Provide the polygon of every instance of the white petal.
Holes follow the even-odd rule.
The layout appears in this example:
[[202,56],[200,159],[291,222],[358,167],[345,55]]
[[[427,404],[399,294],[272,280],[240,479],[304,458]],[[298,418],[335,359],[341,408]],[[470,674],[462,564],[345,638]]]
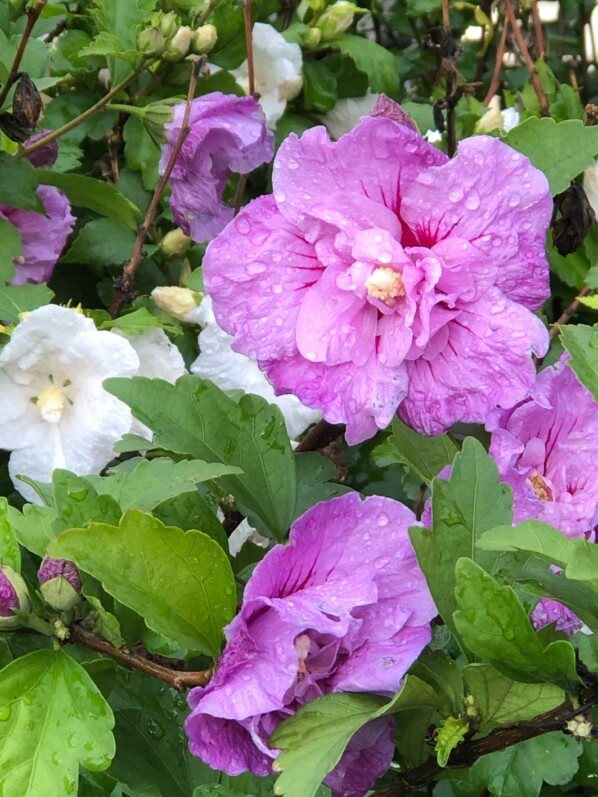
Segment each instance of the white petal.
[[186,372],[184,361],[179,349],[171,342],[163,330],[158,328],[151,328],[140,334],[120,333],[127,339],[138,355],[140,364],[138,374],[145,377],[162,379],[173,383]]

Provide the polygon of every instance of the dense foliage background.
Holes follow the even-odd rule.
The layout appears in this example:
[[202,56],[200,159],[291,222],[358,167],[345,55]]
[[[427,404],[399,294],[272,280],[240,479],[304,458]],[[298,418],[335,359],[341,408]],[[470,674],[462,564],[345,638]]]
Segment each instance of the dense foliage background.
[[[457,424],[445,436],[422,436],[398,419],[367,441],[347,446],[340,427],[327,424],[293,405],[273,405],[255,366],[231,354],[229,337],[203,338],[214,322],[199,313],[206,242],[191,241],[172,218],[169,182],[159,164],[173,105],[214,92],[259,98],[278,147],[287,136],[324,123],[336,139],[368,114],[381,92],[400,103],[426,137],[451,156],[459,140],[482,133],[502,139],[545,173],[556,206],[546,241],[552,293],[537,314],[551,331],[550,349],[538,368],[555,365],[566,348],[579,381],[598,401],[598,231],[592,206],[598,213],[598,12],[590,0],[450,2],[435,0],[300,0],[93,0],[89,3],[6,0],[0,4],[0,321],[0,391],[0,569],[20,603],[0,615],[0,790],[3,797],[200,797],[207,794],[306,797],[331,793],[321,784],[356,731],[376,717],[396,715],[396,755],[372,793],[515,797],[597,794],[598,749],[590,727],[598,698],[598,559],[593,541],[561,535],[538,520],[513,527],[511,490],[500,482],[484,426]],[[433,534],[416,528],[411,539],[440,615],[433,623],[433,637],[394,698],[339,692],[310,703],[277,730],[274,747],[283,751],[270,777],[218,773],[189,752],[184,727],[188,688],[208,684],[223,644],[222,629],[236,614],[253,568],[274,542],[284,543],[293,522],[314,504],[352,492],[389,497],[411,508],[419,520],[433,493]],[[28,356],[59,360],[82,420],[64,434],[62,454],[20,406],[51,420],[64,409],[52,376],[43,391],[24,399]],[[235,209],[272,190],[272,163],[266,162],[246,174],[227,173],[222,200]],[[527,618],[539,597],[559,599],[584,622],[572,637],[551,623],[537,632]],[[73,573],[36,574],[46,555],[77,563]],[[587,449],[597,452],[595,402],[587,417]],[[109,458],[78,442],[106,435]],[[49,304],[77,308],[78,321],[68,322]],[[564,392],[563,418],[578,412],[572,393]],[[62,208],[50,211],[47,186],[57,188]],[[32,311],[37,333],[18,337]],[[246,61],[254,37],[255,62]],[[588,491],[598,478],[589,468]]]

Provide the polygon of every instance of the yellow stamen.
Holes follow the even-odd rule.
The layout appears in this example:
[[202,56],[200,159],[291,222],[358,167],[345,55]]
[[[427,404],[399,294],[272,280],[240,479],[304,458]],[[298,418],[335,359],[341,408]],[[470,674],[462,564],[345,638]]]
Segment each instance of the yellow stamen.
[[384,302],[390,307],[394,306],[398,298],[405,295],[405,289],[401,275],[393,269],[388,267],[381,267],[375,269],[366,281],[366,288],[368,293],[371,297],[379,299]]

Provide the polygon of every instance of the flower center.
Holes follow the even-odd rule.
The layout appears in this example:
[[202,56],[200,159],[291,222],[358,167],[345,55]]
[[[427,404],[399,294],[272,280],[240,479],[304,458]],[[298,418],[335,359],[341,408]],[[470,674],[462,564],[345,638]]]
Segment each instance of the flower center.
[[368,295],[384,302],[391,308],[396,304],[397,298],[405,295],[405,289],[401,275],[393,269],[388,267],[380,267],[375,269],[365,282]]
[[60,421],[66,400],[65,394],[63,390],[53,385],[49,385],[38,394],[36,403],[43,420],[49,423],[57,423]]
[[307,673],[306,661],[310,651],[311,645],[311,640],[307,634],[302,634],[297,636],[294,642],[294,646],[298,656],[298,674],[303,675]]
[[539,500],[546,503],[554,500],[551,489],[546,481],[540,474],[536,472],[529,477],[529,480]]

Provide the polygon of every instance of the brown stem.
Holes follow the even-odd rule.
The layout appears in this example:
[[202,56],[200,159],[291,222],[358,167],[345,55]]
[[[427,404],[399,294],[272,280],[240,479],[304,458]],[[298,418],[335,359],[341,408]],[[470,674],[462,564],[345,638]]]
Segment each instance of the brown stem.
[[485,737],[460,744],[453,752],[445,768],[440,767],[434,758],[418,767],[398,775],[390,785],[376,792],[379,797],[395,797],[423,787],[435,779],[446,769],[452,769],[470,766],[482,756],[505,749],[513,745],[549,732],[563,730],[566,722],[572,719],[578,714],[587,712],[598,704],[598,683],[584,689],[580,696],[580,706],[576,708],[568,702],[553,710],[540,715],[529,721],[517,723],[511,726],[496,729]]
[[60,127],[50,132],[46,135],[28,146],[22,146],[16,154],[15,157],[19,158],[24,156],[28,156],[76,127],[92,117],[110,103],[111,100],[128,86],[140,73],[144,69],[149,66],[149,62],[145,62],[144,66],[134,72],[114,87],[105,95],[92,106]]
[[115,295],[109,312],[113,318],[117,316],[123,305],[133,294],[135,274],[144,256],[143,247],[148,232],[153,222],[158,209],[161,198],[166,188],[173,169],[190,129],[189,121],[192,101],[195,95],[196,86],[199,76],[208,74],[207,69],[207,57],[203,55],[193,61],[186,100],[185,109],[180,130],[165,168],[160,177],[144,219],[138,229],[135,243],[131,257],[124,268],[122,276],[118,279],[115,285]]
[[27,21],[16,53],[8,76],[4,85],[0,93],[0,108],[2,107],[10,90],[18,75],[21,62],[28,42],[34,27],[43,9],[46,4],[47,0],[37,0],[36,5],[26,7]]
[[[450,158],[455,154],[457,148],[455,103],[453,101],[453,97],[456,86],[456,70],[454,65],[453,56],[450,55],[443,58],[443,66],[446,77],[447,121],[447,152]],[[450,21],[449,0],[442,0],[442,22],[444,39],[446,46],[452,48],[452,38]]]
[[535,38],[536,53],[538,58],[544,58],[545,54],[545,48],[544,37],[538,4],[538,0],[531,0],[531,11],[533,22]]
[[247,57],[248,81],[248,93],[254,97],[256,93],[255,88],[255,73],[254,62],[252,18],[252,0],[244,0],[243,9],[244,26]]
[[549,116],[549,108],[548,99],[541,85],[540,79],[526,44],[516,17],[511,0],[504,0],[506,16],[510,24],[520,52],[521,57],[527,67],[530,74],[530,80],[539,101],[541,115],[545,116]]
[[333,425],[324,420],[320,420],[316,425],[311,428],[295,449],[295,453],[301,453],[309,451],[316,451],[325,447],[342,434],[344,430],[343,425]]
[[196,686],[205,686],[210,680],[213,674],[211,669],[195,672],[177,671],[161,665],[139,655],[120,648],[115,647],[105,640],[84,630],[77,625],[71,628],[68,641],[79,644],[91,650],[101,653],[114,659],[124,666],[140,671],[166,683],[179,691]]
[[587,284],[580,291],[578,295],[565,310],[553,325],[550,330],[549,336],[551,341],[558,337],[562,326],[566,325],[578,311],[580,304],[580,299],[589,293],[590,288]]
[[488,91],[484,100],[484,105],[488,106],[492,98],[498,90],[500,82],[500,78],[502,70],[507,38],[510,24],[508,19],[505,17],[501,36],[497,50],[494,68]]
[[232,203],[234,209],[234,213],[236,216],[241,207],[244,194],[247,183],[248,178],[248,174],[240,174],[239,176]]

